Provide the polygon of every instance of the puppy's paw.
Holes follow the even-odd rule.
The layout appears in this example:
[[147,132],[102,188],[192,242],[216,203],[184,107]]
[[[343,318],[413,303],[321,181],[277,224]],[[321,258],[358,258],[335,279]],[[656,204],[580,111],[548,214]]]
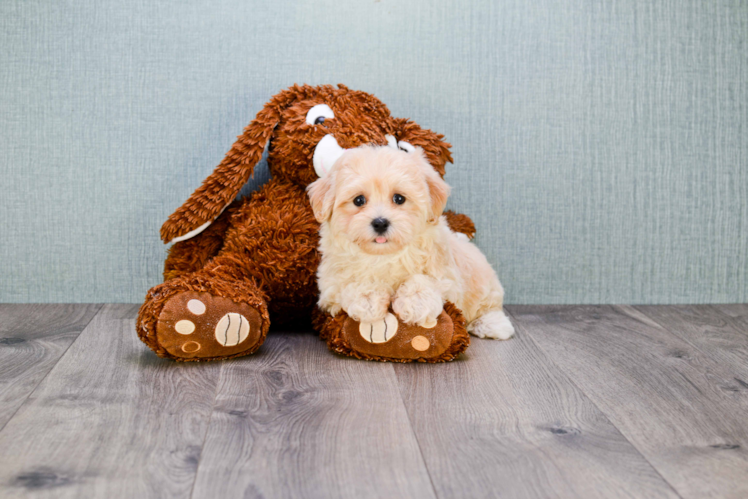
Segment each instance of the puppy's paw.
[[390,295],[386,291],[378,290],[360,291],[346,290],[342,293],[345,298],[342,305],[344,309],[350,317],[357,321],[365,323],[372,323],[384,319],[388,311],[391,299]]
[[468,327],[468,332],[480,338],[486,338],[504,340],[511,338],[515,332],[513,325],[503,311],[490,311],[472,322]]
[[440,291],[436,287],[430,286],[430,283],[422,280],[408,280],[399,287],[392,303],[393,310],[402,322],[408,324],[418,325],[424,328],[433,328],[436,324],[437,317],[441,314],[443,307],[443,302]]

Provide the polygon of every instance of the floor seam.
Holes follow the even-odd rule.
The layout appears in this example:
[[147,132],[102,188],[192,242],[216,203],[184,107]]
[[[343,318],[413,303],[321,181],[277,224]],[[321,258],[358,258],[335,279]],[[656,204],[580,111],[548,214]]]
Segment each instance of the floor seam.
[[641,457],[664,482],[676,494],[678,498],[685,498],[681,494],[662,474],[659,470],[649,459],[626,435],[611,419],[609,415],[601,409],[591,396],[586,393],[576,382],[569,373],[556,363],[547,352],[533,337],[529,331],[511,311],[511,306],[507,306],[504,311],[514,320],[515,328],[520,328],[523,334],[527,336],[536,347],[545,357],[550,362],[562,373],[566,376],[572,386],[579,390],[585,397],[605,418],[636,451]]
[[88,327],[92,323],[94,319],[98,317],[105,304],[93,304],[98,306],[95,314],[92,315],[88,322],[81,328],[76,337],[65,349],[54,364],[27,395],[23,401],[0,429],[1,434],[4,430],[4,429],[14,418],[17,414],[25,405],[31,396],[35,393],[38,388],[64,357],[73,345],[77,342],[81,335]]
[[213,402],[212,402],[210,414],[207,421],[206,428],[200,450],[200,455],[197,466],[195,469],[194,479],[190,489],[189,498],[193,498],[195,488],[200,468],[203,462],[203,455],[213,416],[215,412],[217,398],[219,391],[226,364],[224,361],[221,365],[217,379]]
[[425,457],[418,435],[415,431],[411,417],[406,404],[405,403],[403,392],[400,386],[400,381],[396,371],[394,365],[390,364],[390,368],[394,376],[395,381],[397,385],[398,393],[400,396],[401,404],[406,416],[412,434],[416,442],[420,456],[428,477],[435,498],[441,498],[438,493],[435,487],[432,476],[427,463]]

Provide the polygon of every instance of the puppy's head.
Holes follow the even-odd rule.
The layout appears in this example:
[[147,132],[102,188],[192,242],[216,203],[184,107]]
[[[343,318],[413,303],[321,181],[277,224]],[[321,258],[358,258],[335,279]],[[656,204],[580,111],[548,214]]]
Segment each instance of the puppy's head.
[[336,238],[344,238],[357,245],[363,252],[371,254],[387,254],[401,250],[431,225],[436,224],[445,207],[450,188],[426,159],[420,148],[407,152],[388,147],[363,146],[345,152],[337,161],[328,175],[314,182],[308,189],[311,203],[315,216],[320,223],[328,223],[332,235]]

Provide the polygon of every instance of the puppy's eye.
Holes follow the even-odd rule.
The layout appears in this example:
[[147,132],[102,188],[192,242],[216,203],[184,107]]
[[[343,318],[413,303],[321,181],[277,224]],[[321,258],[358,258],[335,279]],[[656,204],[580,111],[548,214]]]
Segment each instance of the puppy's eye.
[[306,116],[306,123],[310,125],[316,125],[324,123],[326,119],[330,119],[334,118],[334,113],[328,105],[324,104],[319,104],[312,107],[308,112]]
[[406,198],[400,194],[394,194],[393,198],[393,202],[398,205],[402,205],[406,200]]
[[355,198],[354,198],[353,202],[355,206],[359,207],[363,206],[366,202],[366,198],[362,195],[360,195]]

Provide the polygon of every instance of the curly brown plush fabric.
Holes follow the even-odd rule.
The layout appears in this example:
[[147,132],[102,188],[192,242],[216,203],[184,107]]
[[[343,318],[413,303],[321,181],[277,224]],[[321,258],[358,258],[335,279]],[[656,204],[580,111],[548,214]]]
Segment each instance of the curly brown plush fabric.
[[[385,105],[372,95],[345,87],[296,85],[275,95],[244,130],[223,160],[197,190],[170,216],[161,229],[163,242],[193,236],[173,244],[165,264],[164,282],[149,291],[138,317],[137,328],[140,338],[160,356],[185,361],[220,359],[245,355],[255,351],[265,339],[271,321],[279,323],[311,318],[317,298],[316,271],[319,262],[318,227],[304,188],[317,179],[312,160],[317,145],[324,136],[332,134],[342,148],[353,148],[366,144],[387,144],[387,134],[423,149],[429,161],[442,176],[452,158],[443,136],[422,128],[410,120],[393,118]],[[239,200],[235,199],[261,158],[267,144],[271,180],[250,196]],[[454,341],[442,360],[453,357],[467,346],[460,332],[465,329],[460,313],[453,305],[445,308],[455,326]],[[306,124],[306,114],[314,105],[327,104],[336,115],[320,124]],[[448,212],[447,218],[453,228],[472,237],[476,228],[467,216]],[[324,338],[333,338],[333,333],[324,331],[333,323],[318,320],[315,312],[315,323]],[[348,349],[345,353],[357,357],[374,358]],[[334,319],[338,321],[346,317],[343,313]]]
[[211,225],[198,236],[175,244],[170,249],[165,264],[163,275],[166,282],[183,274],[193,272],[203,268],[209,260],[216,256],[223,246],[226,233],[230,225],[231,218],[241,204],[238,200],[232,203]]
[[469,239],[473,239],[475,235],[476,229],[474,223],[467,215],[456,213],[450,210],[443,213],[447,220],[449,226],[452,231],[462,233],[468,236]]

